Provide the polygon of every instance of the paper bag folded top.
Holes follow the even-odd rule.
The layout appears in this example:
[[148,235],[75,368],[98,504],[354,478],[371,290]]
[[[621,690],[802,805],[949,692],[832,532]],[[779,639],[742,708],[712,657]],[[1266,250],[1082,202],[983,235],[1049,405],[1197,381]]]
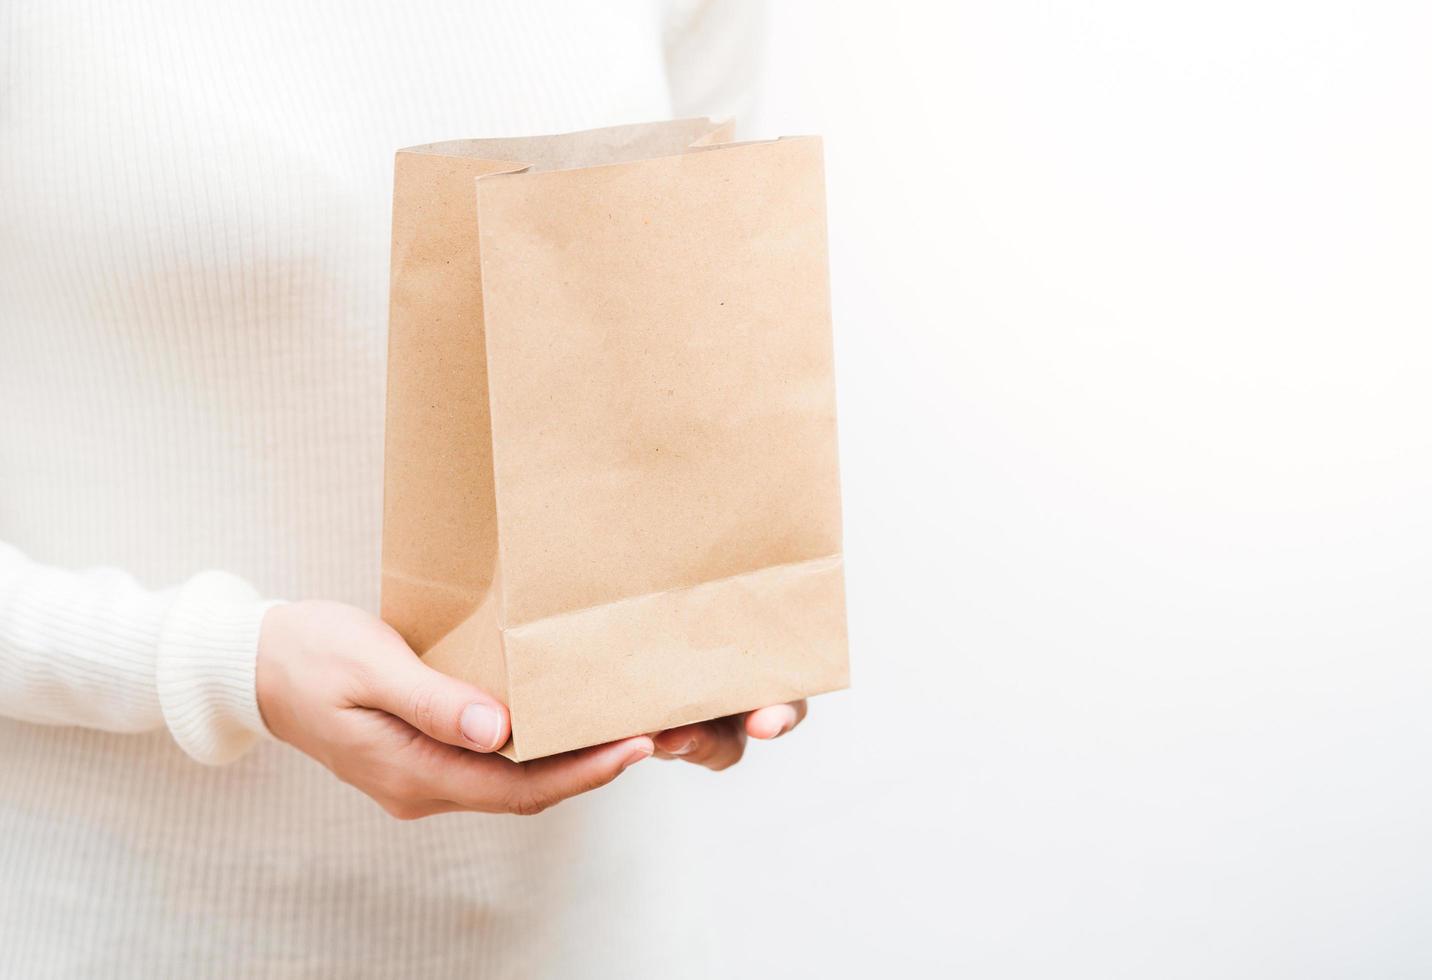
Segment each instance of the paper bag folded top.
[[730,144],[728,128],[703,120],[685,120],[546,137],[458,141],[406,149],[397,154],[393,225],[383,558],[383,615],[433,667],[477,684],[508,704],[514,737],[502,753],[518,761],[839,689],[848,683],[822,158],[817,137]]

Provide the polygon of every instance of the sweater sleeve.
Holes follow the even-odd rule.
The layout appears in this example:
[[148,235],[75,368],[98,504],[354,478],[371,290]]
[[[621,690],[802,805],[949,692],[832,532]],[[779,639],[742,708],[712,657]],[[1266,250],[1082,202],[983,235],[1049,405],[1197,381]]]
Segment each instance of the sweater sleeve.
[[674,118],[703,115],[718,118],[735,117],[739,129],[753,109],[764,52],[767,10],[762,0],[678,0],[666,6],[662,29],[668,84]]
[[15,548],[0,542],[0,715],[38,724],[80,726],[115,732],[143,732],[166,726],[182,749],[202,763],[221,764],[234,760],[267,733],[258,708],[254,684],[257,643],[263,613],[275,603],[263,601],[250,585],[227,573],[207,570],[173,589],[147,591],[129,575],[113,568],[71,572],[33,562]]

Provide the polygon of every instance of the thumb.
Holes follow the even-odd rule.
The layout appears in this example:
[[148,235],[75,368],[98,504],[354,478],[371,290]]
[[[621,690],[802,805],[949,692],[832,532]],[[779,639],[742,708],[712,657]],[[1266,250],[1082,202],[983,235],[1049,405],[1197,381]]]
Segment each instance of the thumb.
[[479,752],[493,752],[507,742],[510,732],[508,711],[502,703],[476,686],[448,676],[427,666],[404,643],[397,656],[385,657],[374,668],[374,675],[368,686],[369,705],[393,715],[438,741]]

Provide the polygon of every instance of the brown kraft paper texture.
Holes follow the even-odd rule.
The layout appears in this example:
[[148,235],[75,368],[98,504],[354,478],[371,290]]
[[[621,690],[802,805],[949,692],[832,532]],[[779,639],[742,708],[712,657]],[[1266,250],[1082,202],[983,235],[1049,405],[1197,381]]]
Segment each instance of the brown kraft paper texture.
[[430,665],[487,689],[510,707],[513,736],[502,754],[519,761],[840,689],[848,684],[822,154],[818,137],[730,144],[728,125],[683,120],[548,137],[455,141],[399,151],[395,169],[383,549],[383,615]]

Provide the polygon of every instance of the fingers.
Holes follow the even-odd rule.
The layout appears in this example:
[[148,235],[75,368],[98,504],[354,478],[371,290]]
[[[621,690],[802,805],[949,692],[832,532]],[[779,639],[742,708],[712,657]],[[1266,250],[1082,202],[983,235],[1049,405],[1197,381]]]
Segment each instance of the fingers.
[[629,767],[649,757],[654,751],[653,740],[646,736],[637,737],[530,762],[523,766],[516,799],[508,799],[508,811],[519,813],[535,813],[570,797],[596,789],[609,783]]
[[568,798],[597,789],[609,783],[628,768],[653,754],[653,742],[648,736],[640,736],[521,764],[497,757],[457,753],[443,765],[429,769],[435,780],[423,790],[465,809],[530,815],[538,813]]
[[791,730],[805,718],[807,711],[807,701],[801,700],[793,703],[777,705],[759,709],[748,713],[745,718],[744,729],[751,737],[766,740],[775,738]]
[[663,758],[676,758],[703,766],[714,771],[722,770],[738,762],[744,753],[746,734],[737,717],[732,717],[670,729],[656,736],[656,748]]
[[689,761],[718,771],[738,762],[743,755],[747,736],[759,739],[773,739],[791,730],[803,720],[807,712],[806,700],[762,708],[742,716],[734,716],[668,730],[655,736],[656,754],[662,758]]
[[492,752],[506,743],[510,732],[509,713],[500,702],[475,686],[445,675],[425,665],[395,636],[395,647],[376,659],[367,682],[365,704],[396,716],[432,738],[449,745],[480,752]]

